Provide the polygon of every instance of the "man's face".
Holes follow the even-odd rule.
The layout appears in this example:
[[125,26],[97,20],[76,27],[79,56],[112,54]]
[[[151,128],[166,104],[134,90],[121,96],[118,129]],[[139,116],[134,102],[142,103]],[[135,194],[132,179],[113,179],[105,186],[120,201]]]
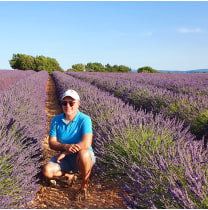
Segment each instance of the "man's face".
[[[68,96],[67,96],[61,101],[63,101],[62,106],[63,112],[67,115],[73,115],[77,113],[80,103],[79,101],[75,100],[72,98]],[[63,104],[64,103],[66,104]]]

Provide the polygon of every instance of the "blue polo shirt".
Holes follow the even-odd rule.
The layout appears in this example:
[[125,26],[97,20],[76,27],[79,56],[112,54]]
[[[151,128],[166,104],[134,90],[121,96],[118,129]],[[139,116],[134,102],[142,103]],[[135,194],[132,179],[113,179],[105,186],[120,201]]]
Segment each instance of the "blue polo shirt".
[[[59,142],[65,144],[75,144],[79,143],[82,139],[82,137],[84,134],[91,133],[92,135],[92,123],[90,117],[83,113],[78,110],[77,114],[73,120],[67,125],[66,121],[64,119],[64,113],[61,114],[54,117],[51,124],[50,131],[49,135],[54,137],[58,137]],[[93,151],[92,147],[90,147],[89,151]]]

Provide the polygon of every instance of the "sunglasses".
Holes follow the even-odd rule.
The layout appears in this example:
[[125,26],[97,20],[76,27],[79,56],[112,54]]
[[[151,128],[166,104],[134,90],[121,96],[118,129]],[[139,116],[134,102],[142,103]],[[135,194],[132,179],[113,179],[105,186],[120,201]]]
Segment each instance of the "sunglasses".
[[60,103],[64,106],[67,106],[68,103],[70,106],[70,107],[75,106],[73,105],[77,102],[75,101],[63,101]]

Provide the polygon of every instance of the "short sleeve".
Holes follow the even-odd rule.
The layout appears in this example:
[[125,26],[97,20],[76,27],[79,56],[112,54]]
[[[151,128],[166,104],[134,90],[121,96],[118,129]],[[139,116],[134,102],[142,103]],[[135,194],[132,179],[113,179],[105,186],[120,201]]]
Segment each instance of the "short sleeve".
[[56,126],[57,124],[55,119],[54,117],[51,123],[50,129],[49,136],[57,137],[57,131]]
[[83,135],[89,133],[93,134],[92,133],[92,124],[91,119],[88,115],[84,120],[82,126],[82,133]]

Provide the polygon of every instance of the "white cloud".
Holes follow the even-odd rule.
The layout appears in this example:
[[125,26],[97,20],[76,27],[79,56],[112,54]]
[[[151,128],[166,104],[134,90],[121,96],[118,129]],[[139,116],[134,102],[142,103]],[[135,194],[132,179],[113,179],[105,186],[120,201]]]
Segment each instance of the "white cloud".
[[189,28],[179,28],[178,31],[180,33],[199,33],[203,31],[199,28],[191,28],[193,29]]

